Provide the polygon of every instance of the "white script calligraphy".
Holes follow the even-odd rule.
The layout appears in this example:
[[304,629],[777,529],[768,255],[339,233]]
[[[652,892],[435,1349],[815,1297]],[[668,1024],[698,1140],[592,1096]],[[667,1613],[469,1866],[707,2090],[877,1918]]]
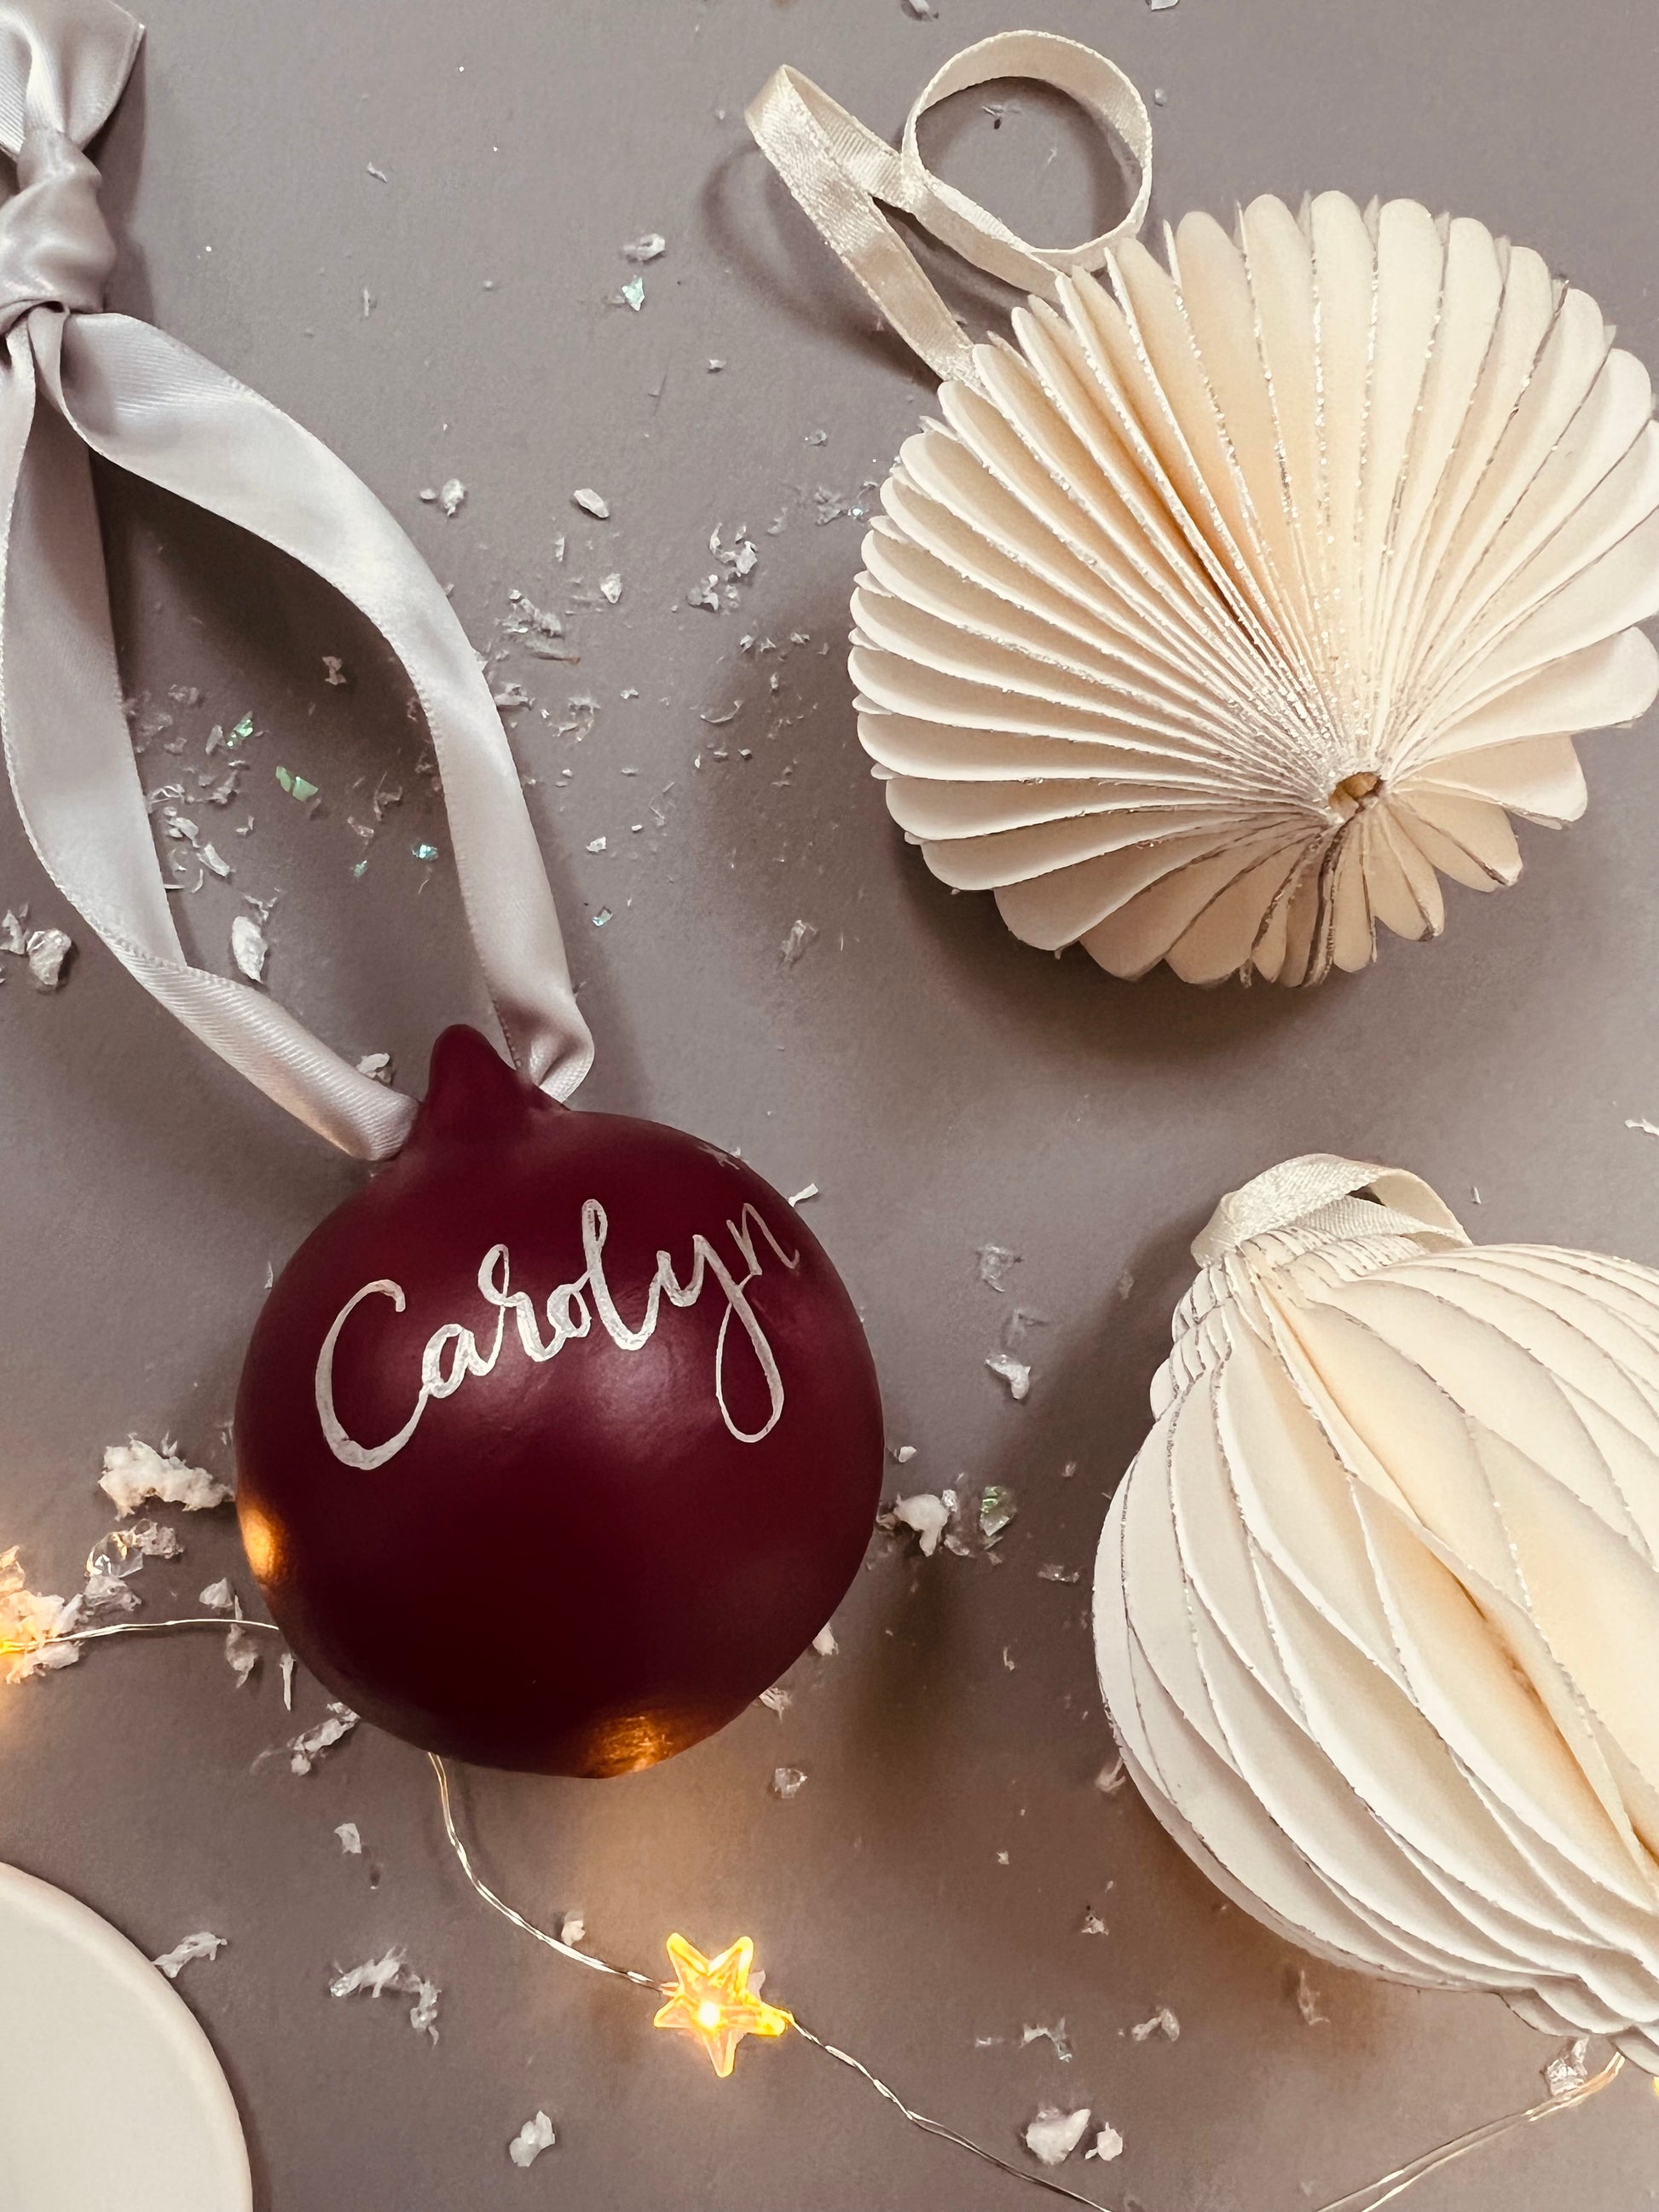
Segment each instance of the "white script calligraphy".
[[[447,1322],[430,1336],[422,1354],[419,1395],[404,1426],[379,1446],[363,1446],[347,1434],[336,1413],[333,1386],[335,1353],[344,1323],[367,1298],[386,1297],[399,1314],[407,1304],[402,1286],[386,1279],[365,1284],[343,1305],[325,1335],[315,1370],[316,1404],[324,1434],[336,1457],[349,1467],[369,1471],[386,1464],[410,1442],[428,1403],[453,1395],[468,1376],[489,1375],[502,1353],[510,1312],[525,1355],[538,1364],[552,1360],[569,1340],[587,1337],[595,1319],[617,1348],[640,1350],[656,1333],[664,1297],[678,1310],[696,1305],[711,1279],[726,1301],[716,1339],[714,1369],[714,1397],[729,1432],[740,1443],[757,1443],[771,1432],[784,1409],[784,1387],[775,1353],[745,1293],[764,1265],[757,1238],[793,1273],[801,1256],[787,1251],[752,1204],[725,1224],[746,1272],[738,1276],[702,1234],[694,1235],[690,1273],[682,1283],[668,1253],[659,1251],[641,1319],[631,1327],[618,1311],[606,1275],[603,1254],[609,1226],[603,1206],[589,1199],[580,1211],[585,1272],[549,1294],[542,1311],[550,1336],[545,1336],[531,1296],[511,1287],[509,1248],[500,1243],[488,1250],[478,1269],[477,1289],[495,1314],[493,1338],[483,1350],[474,1332],[459,1322]],[[732,1321],[735,1317],[752,1351],[768,1393],[768,1418],[760,1428],[748,1432],[735,1421],[726,1401],[726,1364]]]

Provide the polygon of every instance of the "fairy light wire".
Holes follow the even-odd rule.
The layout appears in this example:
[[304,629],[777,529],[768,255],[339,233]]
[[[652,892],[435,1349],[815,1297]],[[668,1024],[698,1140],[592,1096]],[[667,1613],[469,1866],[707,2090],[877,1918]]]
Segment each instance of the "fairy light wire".
[[1598,2073],[1518,2112],[1485,2124],[1320,2209],[1320,2212],[1378,2212],[1419,2181],[1509,2134],[1580,2106],[1606,2089],[1621,2074],[1626,2063],[1622,2053],[1616,2053]]
[[[1598,2073],[1523,2110],[1484,2124],[1318,2209],[1320,2212],[1380,2212],[1421,2180],[1512,2133],[1581,2106],[1605,2090],[1623,2072],[1626,2061],[1619,2052]],[[521,1933],[570,1962],[658,1996],[674,1994],[674,1986],[565,1942],[508,1905],[478,1874],[458,1823],[449,1773],[441,1756],[428,1753],[437,1785],[446,1838],[468,1885],[484,1905]],[[859,2058],[820,2036],[789,2013],[789,2027],[802,2041],[860,2077],[907,2123],[923,2133],[954,2146],[1011,2179],[1094,2212],[1112,2211],[1051,2176],[1021,2167],[912,2106]],[[0,1640],[0,1657],[24,1656],[55,1645],[75,1645],[129,1635],[157,1634],[187,1629],[246,1630],[281,1636],[273,1622],[218,1615],[112,1623],[50,1634],[21,1644]]]
[[[1110,2209],[1046,2175],[1021,2168],[939,2121],[915,2110],[887,2083],[855,2057],[814,2033],[792,2012],[787,2014],[791,2029],[805,2043],[860,2076],[908,2124],[931,2136],[949,2142],[1016,2181],[1041,2189],[1093,2212],[1110,2212]],[[446,1836],[467,1881],[479,1899],[517,1929],[566,1959],[656,1994],[672,1995],[672,1986],[567,1944],[532,1922],[501,1898],[477,1874],[456,1819],[451,1785],[445,1761],[437,1753],[426,1753],[436,1778]]]

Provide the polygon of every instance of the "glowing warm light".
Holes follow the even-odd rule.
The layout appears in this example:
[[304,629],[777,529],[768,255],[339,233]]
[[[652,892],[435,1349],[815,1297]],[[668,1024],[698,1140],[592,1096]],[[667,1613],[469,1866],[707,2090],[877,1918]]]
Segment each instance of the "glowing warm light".
[[755,1952],[751,1939],[743,1936],[711,1960],[678,1934],[672,1934],[666,1946],[678,1985],[654,2017],[654,2027],[685,2033],[706,2051],[718,2075],[723,2078],[732,2074],[738,2045],[746,2034],[781,2037],[793,2023],[788,2012],[769,2005],[748,1986]]
[[264,1585],[276,1579],[279,1567],[281,1547],[277,1528],[268,1517],[252,1504],[243,1504],[238,1509],[240,1532],[248,1562],[256,1578]]

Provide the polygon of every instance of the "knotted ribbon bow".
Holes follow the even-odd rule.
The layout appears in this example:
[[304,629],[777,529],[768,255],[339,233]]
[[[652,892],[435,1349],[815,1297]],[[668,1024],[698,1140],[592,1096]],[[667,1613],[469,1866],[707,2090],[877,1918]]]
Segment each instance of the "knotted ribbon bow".
[[124,715],[88,449],[275,545],[329,583],[372,622],[402,663],[422,708],[442,780],[465,917],[497,1016],[517,1064],[556,1097],[568,1097],[591,1064],[592,1044],[572,992],[556,911],[510,750],[472,649],[445,595],[394,520],[336,455],[275,407],[171,337],[132,318],[100,311],[116,250],[98,205],[98,172],[84,153],[121,98],[143,32],[112,0],[0,0],[0,146],[16,161],[18,188],[0,216],[0,719],[12,792],[33,847],[58,888],[145,988],[224,1060],[343,1151],[372,1160],[396,1153],[413,1118],[414,1102],[360,1073],[258,988],[191,965],[173,924]]

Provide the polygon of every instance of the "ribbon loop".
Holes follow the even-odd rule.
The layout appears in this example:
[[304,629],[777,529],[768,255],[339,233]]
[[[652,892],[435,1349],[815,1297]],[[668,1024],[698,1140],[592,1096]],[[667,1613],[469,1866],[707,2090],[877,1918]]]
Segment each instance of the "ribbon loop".
[[34,126],[25,136],[17,159],[19,189],[0,209],[0,335],[36,306],[56,307],[70,312],[98,310],[116,258],[115,245],[98,204],[100,179],[94,166],[64,132],[50,126]]
[[[791,67],[778,70],[745,112],[751,134],[793,196],[894,329],[941,379],[975,382],[970,342],[877,203],[902,210],[974,266],[1044,298],[1052,298],[1058,274],[1103,267],[1116,239],[1139,232],[1152,189],[1152,128],[1146,106],[1127,75],[1094,49],[1051,33],[1017,31],[995,34],[959,52],[936,71],[912,106],[896,151]],[[986,209],[930,172],[920,153],[921,117],[951,95],[1001,77],[1048,83],[1076,100],[1099,125],[1121,137],[1139,166],[1136,195],[1127,214],[1110,229],[1075,246],[1039,247],[1030,245]]]
[[344,1151],[374,1160],[396,1153],[413,1121],[414,1101],[376,1081],[316,1038],[258,987],[193,965],[179,940],[124,718],[88,450],[239,526],[304,564],[362,611],[400,659],[424,712],[443,784],[463,908],[491,1000],[514,1060],[553,1096],[568,1097],[590,1066],[592,1042],[575,1002],[554,905],[512,754],[476,655],[443,592],[393,519],[338,458],[272,405],[161,332],[128,317],[98,312],[115,250],[98,205],[98,172],[82,149],[108,118],[129,75],[142,30],[112,0],[0,0],[0,145],[17,156],[20,190],[0,210],[0,726],[14,799],[36,852],[59,890],[161,1004],[274,1100]]

